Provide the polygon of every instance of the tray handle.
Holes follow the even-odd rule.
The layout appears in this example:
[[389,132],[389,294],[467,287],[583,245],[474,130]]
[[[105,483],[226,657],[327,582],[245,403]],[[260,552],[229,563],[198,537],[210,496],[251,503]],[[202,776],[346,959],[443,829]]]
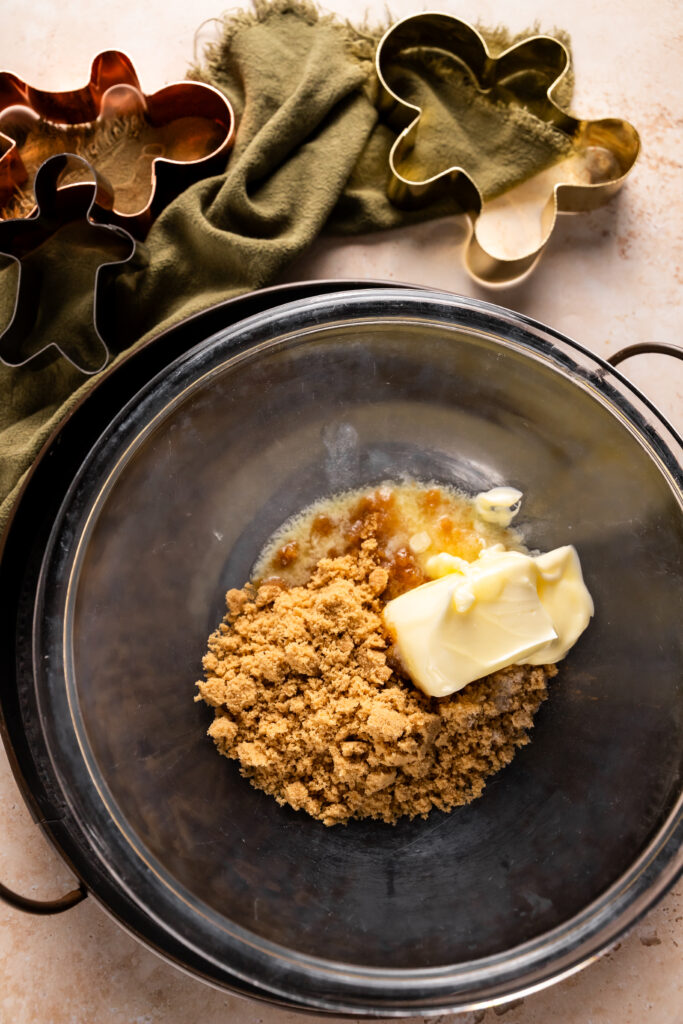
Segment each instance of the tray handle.
[[643,354],[665,354],[679,359],[683,359],[683,347],[667,343],[649,343],[645,343],[633,344],[622,349],[607,359],[607,361],[610,365],[615,366],[630,357]]
[[84,900],[88,894],[87,890],[83,884],[77,888],[56,899],[43,901],[33,899],[19,895],[0,883],[0,899],[16,909],[38,915],[51,915],[61,913],[71,908]]

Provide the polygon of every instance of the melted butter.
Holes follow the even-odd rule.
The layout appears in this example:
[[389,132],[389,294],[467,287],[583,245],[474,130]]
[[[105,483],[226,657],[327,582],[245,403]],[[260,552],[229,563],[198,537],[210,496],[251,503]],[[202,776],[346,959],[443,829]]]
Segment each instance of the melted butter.
[[427,579],[426,565],[435,552],[443,552],[470,562],[476,560],[485,548],[498,543],[514,548],[521,547],[518,536],[495,523],[481,522],[471,498],[452,488],[433,483],[422,483],[408,479],[401,482],[386,482],[374,488],[360,489],[331,496],[316,502],[284,523],[267,542],[253,570],[252,578],[257,580],[276,575],[292,586],[307,582],[318,560],[331,554],[341,555],[357,546],[363,525],[375,516],[378,524],[373,532],[388,562],[405,560],[415,567],[414,580],[407,580],[413,587]]
[[436,578],[388,602],[383,611],[385,624],[395,640],[396,650],[415,684],[429,696],[442,697],[462,689],[466,684],[512,664],[548,664],[562,659],[587,626],[593,611],[593,602],[583,580],[578,555],[570,545],[535,557],[495,545],[484,551],[473,564],[445,553],[438,553],[427,562],[427,573]]

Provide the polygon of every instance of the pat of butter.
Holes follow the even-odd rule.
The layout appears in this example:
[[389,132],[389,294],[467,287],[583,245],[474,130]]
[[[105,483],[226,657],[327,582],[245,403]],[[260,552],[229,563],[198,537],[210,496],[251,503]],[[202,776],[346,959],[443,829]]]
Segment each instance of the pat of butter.
[[476,513],[483,521],[506,527],[510,525],[520,508],[523,495],[521,491],[508,486],[501,486],[476,495],[474,501]]
[[573,546],[567,545],[533,558],[538,571],[537,587],[539,599],[550,616],[558,636],[557,640],[523,660],[527,664],[544,664],[555,663],[563,658],[586,628],[594,612],[593,601],[585,585],[577,551]]
[[513,664],[544,664],[560,660],[585,628],[593,612],[593,603],[583,581],[577,554],[572,547],[561,548],[536,558],[496,546],[471,564],[440,553],[427,562],[427,572],[439,577],[388,602],[383,613],[385,624],[394,637],[397,650],[414,683],[429,696],[443,697],[490,673]]

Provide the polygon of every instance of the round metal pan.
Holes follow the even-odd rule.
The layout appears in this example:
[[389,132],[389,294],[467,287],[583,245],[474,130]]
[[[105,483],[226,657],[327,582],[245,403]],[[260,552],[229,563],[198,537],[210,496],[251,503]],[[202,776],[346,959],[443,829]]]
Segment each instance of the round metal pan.
[[[436,292],[382,288],[330,293],[302,293],[230,325],[193,321],[155,367],[152,349],[119,368],[64,426],[37,464],[8,527],[0,568],[0,584],[12,611],[4,623],[2,707],[6,742],[35,814],[88,890],[145,942],[212,983],[315,1011],[400,1015],[491,1005],[547,984],[591,961],[671,885],[681,867],[681,576],[681,441],[664,419],[620,374],[568,338],[498,306]],[[205,637],[220,617],[223,591],[244,581],[263,542],[278,523],[322,494],[406,474],[476,491],[505,481],[527,492],[521,529],[533,548],[576,543],[596,606],[595,621],[565,663],[535,726],[532,741],[469,808],[389,828],[370,821],[330,830],[251,789],[203,736],[206,723],[190,698]]]

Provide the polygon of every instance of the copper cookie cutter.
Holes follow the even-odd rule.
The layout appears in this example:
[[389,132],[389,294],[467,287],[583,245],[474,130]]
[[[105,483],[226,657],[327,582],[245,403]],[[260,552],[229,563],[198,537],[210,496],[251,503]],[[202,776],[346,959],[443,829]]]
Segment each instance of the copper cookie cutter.
[[[18,265],[14,306],[9,322],[0,336],[0,361],[9,367],[19,367],[29,363],[39,369],[60,355],[83,374],[92,375],[102,370],[109,360],[110,350],[98,327],[103,272],[116,265],[130,263],[136,251],[136,242],[130,233],[119,227],[97,223],[93,216],[95,210],[107,210],[113,203],[113,194],[109,186],[82,157],[71,154],[58,154],[43,162],[34,179],[35,208],[29,217],[0,221],[0,251]],[[86,262],[84,271],[91,278],[81,291],[92,304],[91,327],[79,338],[80,351],[70,348],[66,342],[46,341],[50,327],[50,318],[63,296],[54,273],[61,274],[66,288],[72,287],[77,263]],[[82,175],[85,170],[91,181],[59,187],[60,181],[76,172]],[[45,275],[44,258],[52,251],[51,274]],[[41,302],[41,294],[46,284],[51,293],[51,302]]]
[[[604,204],[619,190],[635,162],[641,145],[634,126],[621,119],[579,120],[562,109],[552,98],[568,72],[571,58],[561,41],[545,35],[532,36],[508,48],[497,57],[492,57],[483,36],[472,26],[451,15],[431,12],[406,17],[390,28],[381,39],[376,54],[376,69],[380,85],[379,108],[400,131],[390,151],[387,192],[392,202],[401,207],[422,206],[444,197],[454,198],[471,223],[463,261],[469,274],[482,284],[505,285],[523,278],[534,268],[550,238],[558,213],[591,211]],[[457,163],[435,173],[406,174],[400,169],[414,152],[424,110],[401,96],[399,79],[402,56],[421,48],[454,60],[469,73],[481,94],[493,102],[519,106],[565,135],[571,148],[569,157],[498,196],[486,198],[472,176]]]
[[[113,197],[108,219],[141,237],[167,202],[194,181],[221,170],[235,135],[235,117],[230,103],[216,88],[199,82],[176,82],[148,96],[143,93],[132,62],[124,53],[113,50],[100,53],[93,61],[90,79],[85,87],[68,92],[48,92],[31,87],[10,72],[0,72],[0,216],[7,216],[7,208],[19,191],[30,188],[45,155],[75,150],[87,163],[96,167],[100,176],[110,178]],[[97,139],[106,136],[107,145],[115,147],[119,157],[124,119],[135,125],[138,135],[130,140],[127,165],[128,181],[117,180],[121,159],[111,159],[111,173],[97,158]],[[31,151],[42,131],[43,151],[36,160]]]

